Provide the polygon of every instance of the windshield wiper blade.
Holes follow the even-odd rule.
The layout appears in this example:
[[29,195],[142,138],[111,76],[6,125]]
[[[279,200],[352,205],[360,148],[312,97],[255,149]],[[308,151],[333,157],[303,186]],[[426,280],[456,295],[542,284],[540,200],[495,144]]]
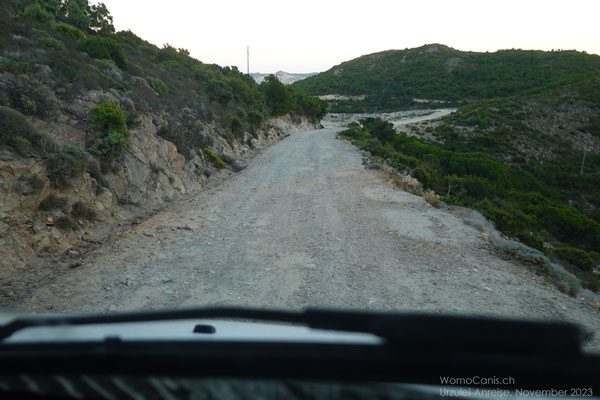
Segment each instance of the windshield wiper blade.
[[566,322],[542,322],[512,319],[486,318],[416,313],[366,312],[309,309],[304,311],[283,311],[229,307],[208,308],[87,315],[40,315],[17,318],[0,327],[0,342],[22,329],[36,327],[69,326],[161,321],[217,318],[238,319],[300,324],[316,329],[366,333],[382,337],[387,345],[416,347],[421,346],[430,350],[455,351],[527,353],[542,353],[550,350],[553,354],[562,353],[580,353],[582,344],[591,338],[591,334],[574,324]]

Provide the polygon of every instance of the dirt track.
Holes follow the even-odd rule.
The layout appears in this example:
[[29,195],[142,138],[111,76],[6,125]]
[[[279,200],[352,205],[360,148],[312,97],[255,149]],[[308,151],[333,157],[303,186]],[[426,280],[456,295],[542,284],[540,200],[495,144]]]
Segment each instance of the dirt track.
[[[123,233],[113,241],[77,259],[82,265],[73,269],[66,268],[51,283],[33,291],[31,296],[16,306],[29,311],[76,312],[107,311],[212,305],[235,305],[286,308],[322,307],[449,312],[570,319],[581,323],[600,334],[600,312],[584,304],[583,300],[567,297],[524,267],[496,258],[478,232],[447,211],[435,209],[419,197],[394,189],[377,171],[364,169],[359,151],[335,137],[335,128],[317,131],[298,132],[259,153],[244,171],[226,178],[223,182],[175,204],[170,209]],[[597,338],[592,346],[600,348]]]

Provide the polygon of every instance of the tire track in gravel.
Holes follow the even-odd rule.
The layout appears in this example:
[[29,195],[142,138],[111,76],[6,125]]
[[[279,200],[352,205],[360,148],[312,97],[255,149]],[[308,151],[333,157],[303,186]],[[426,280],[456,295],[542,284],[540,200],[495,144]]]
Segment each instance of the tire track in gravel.
[[[117,238],[113,242],[83,256],[79,268],[65,271],[50,285],[34,290],[31,297],[16,305],[27,311],[82,312],[220,305],[235,305],[292,309],[318,307],[387,310],[409,310],[572,320],[600,333],[600,312],[577,299],[565,295],[526,268],[495,256],[477,231],[447,211],[435,209],[419,197],[394,189],[378,171],[365,169],[361,164],[361,153],[351,145],[335,138],[336,128],[299,132],[261,151],[244,170],[156,215]],[[596,338],[591,347],[599,349],[599,342]]]

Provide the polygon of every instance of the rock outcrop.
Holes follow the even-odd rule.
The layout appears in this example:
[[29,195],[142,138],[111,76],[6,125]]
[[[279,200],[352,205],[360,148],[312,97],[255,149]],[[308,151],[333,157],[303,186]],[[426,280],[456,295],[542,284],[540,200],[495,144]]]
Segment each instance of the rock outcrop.
[[[68,189],[59,189],[50,184],[48,167],[42,155],[21,156],[8,148],[0,148],[0,260],[0,288],[5,288],[4,283],[13,282],[41,261],[47,265],[47,258],[63,254],[70,249],[101,241],[111,233],[112,228],[130,221],[136,221],[181,195],[200,190],[217,170],[201,151],[195,151],[187,158],[179,152],[175,144],[159,136],[157,131],[173,117],[167,113],[159,115],[149,113],[141,115],[135,127],[130,129],[126,153],[115,163],[112,171],[104,175],[100,183],[87,172],[75,180]],[[92,91],[78,96],[55,121],[47,122],[39,120],[31,121],[38,129],[48,132],[57,143],[85,147],[90,124],[88,111],[99,102],[106,101],[121,104],[123,100],[110,93]],[[227,143],[216,125],[198,120],[203,134],[211,138],[214,153],[241,159],[254,148],[263,146],[290,131],[316,128],[313,124],[304,119],[294,120],[287,116],[266,121],[260,129],[252,134],[245,132],[243,140]],[[73,208],[76,203],[83,204],[94,214],[92,220],[74,217]],[[39,206],[48,198],[59,199],[60,206],[49,209]],[[66,217],[71,218],[77,226],[62,226]]]

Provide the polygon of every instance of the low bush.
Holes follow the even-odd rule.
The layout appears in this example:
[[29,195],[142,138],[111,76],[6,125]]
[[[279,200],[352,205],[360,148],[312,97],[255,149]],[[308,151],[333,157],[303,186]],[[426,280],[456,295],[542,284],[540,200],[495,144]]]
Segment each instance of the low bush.
[[100,103],[90,111],[93,121],[96,139],[88,150],[92,153],[110,159],[115,159],[121,156],[125,151],[129,134],[127,129],[126,118],[122,110],[116,105],[109,103]]
[[21,113],[11,108],[0,106],[0,145],[5,145],[11,147],[21,154],[25,153],[33,147],[41,147],[48,136],[38,133],[36,130]]
[[424,199],[431,205],[436,208],[440,208],[441,202],[438,196],[430,192],[429,192],[424,195]]
[[581,284],[580,280],[570,273],[564,270],[562,266],[552,262],[540,251],[531,248],[521,243],[505,239],[499,235],[492,223],[488,220],[480,213],[470,209],[467,213],[462,212],[457,215],[466,223],[474,227],[481,232],[487,234],[488,240],[492,247],[501,257],[535,267],[539,273],[545,274],[560,290],[572,296],[576,296],[581,288]]
[[213,165],[215,167],[219,169],[226,168],[227,164],[221,160],[221,158],[216,154],[210,150],[208,149],[204,149],[204,153],[208,159]]
[[29,175],[24,178],[25,180],[31,187],[34,191],[39,191],[44,188],[46,184],[46,180],[42,178],[37,174],[33,174]]
[[121,156],[125,152],[127,144],[127,137],[115,131],[110,131],[109,133],[98,138],[96,140],[89,148],[90,152],[99,156],[103,156],[109,159],[115,159]]
[[229,119],[231,131],[236,138],[238,138],[243,135],[243,124],[239,116],[235,115],[230,115],[228,119]]
[[540,251],[544,252],[544,240],[532,232],[524,232],[517,234],[517,238],[526,245]]
[[35,79],[31,79],[26,75],[20,75],[16,81],[8,83],[5,88],[9,101],[9,105],[25,114],[34,115],[44,119],[50,119],[56,116],[59,110],[59,103],[53,92],[42,82]]
[[107,37],[97,36],[91,36],[84,39],[81,43],[80,48],[93,58],[113,60],[118,67],[123,70],[127,70],[128,63],[124,53],[119,43],[113,39]]
[[247,113],[247,118],[251,125],[254,129],[258,129],[262,124],[264,120],[264,115],[256,110],[252,110]]
[[73,180],[82,175],[86,168],[87,164],[87,155],[81,148],[68,145],[64,145],[57,150],[48,160],[49,176],[50,181],[57,187],[62,188],[67,188],[72,186]]
[[72,206],[71,211],[71,216],[76,219],[84,219],[89,221],[93,221],[96,219],[97,215],[95,211],[89,207],[84,203],[80,201],[76,201]]
[[508,240],[497,240],[492,242],[492,244],[497,253],[507,258],[516,260],[523,264],[542,266],[548,261],[547,257],[541,252],[539,250],[533,249],[521,243]]
[[595,265],[595,260],[597,263],[597,255],[595,258],[589,253],[583,250],[571,247],[559,247],[554,249],[553,248],[553,253],[557,256],[562,260],[566,261],[580,269],[584,271],[591,271]]
[[43,211],[62,210],[66,208],[68,204],[68,200],[65,198],[59,197],[54,194],[51,194],[47,197],[39,204],[38,209]]
[[53,15],[45,10],[40,4],[36,3],[26,6],[22,14],[24,18],[28,21],[33,24],[47,24],[54,19]]
[[60,51],[66,51],[66,47],[64,43],[62,41],[55,39],[51,37],[44,37],[39,39],[38,38],[38,43],[42,46]]
[[146,79],[148,83],[159,95],[163,95],[168,93],[169,89],[167,85],[160,79],[155,77],[149,76],[147,76]]
[[16,74],[26,74],[30,72],[31,67],[29,61],[21,61],[15,60],[11,58],[3,57],[0,56],[0,69],[6,71]]
[[122,205],[139,205],[139,202],[132,199],[130,195],[126,194],[125,194],[122,196],[118,197],[118,203]]
[[[547,261],[542,267],[541,271],[551,278],[553,283],[563,292],[572,296],[577,296],[582,286],[580,280],[568,272],[560,265]],[[596,291],[600,290],[597,286],[596,288],[592,288]]]
[[71,230],[75,230],[79,229],[79,225],[69,216],[61,216],[55,221],[54,225],[61,229],[66,231]]
[[75,40],[80,40],[85,38],[86,36],[83,32],[76,28],[72,26],[65,23],[57,23],[53,25],[53,29],[58,32]]
[[115,131],[124,135],[127,134],[126,118],[122,110],[117,105],[105,102],[104,103],[100,103],[90,110],[90,112],[94,125],[94,129],[98,132],[106,133],[110,131]]

